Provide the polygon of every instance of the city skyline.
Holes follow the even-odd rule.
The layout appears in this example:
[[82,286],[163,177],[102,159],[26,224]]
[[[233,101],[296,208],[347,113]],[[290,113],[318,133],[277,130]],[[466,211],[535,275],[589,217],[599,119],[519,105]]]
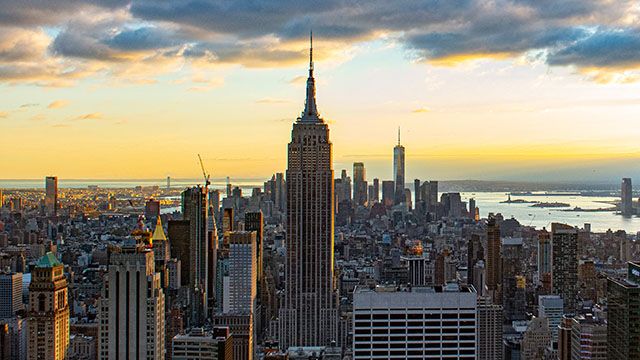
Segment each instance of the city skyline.
[[[403,127],[403,144],[407,150],[407,178],[521,180],[536,176],[544,180],[613,180],[625,175],[624,168],[640,168],[640,156],[635,143],[640,132],[632,121],[640,105],[637,97],[640,34],[634,24],[639,11],[630,0],[615,4],[596,1],[566,2],[553,7],[556,13],[538,5],[505,0],[505,7],[478,1],[461,2],[456,11],[444,4],[411,5],[373,4],[361,7],[362,15],[379,16],[381,9],[407,19],[403,24],[387,17],[376,25],[355,15],[328,21],[328,16],[349,8],[339,2],[302,9],[286,3],[279,9],[263,9],[213,8],[202,17],[189,18],[198,9],[169,2],[166,9],[144,1],[116,1],[104,6],[53,1],[34,10],[19,4],[4,9],[0,45],[0,85],[6,94],[0,102],[0,126],[12,156],[2,157],[3,178],[40,178],[52,172],[62,178],[196,178],[200,174],[195,155],[200,153],[216,175],[260,178],[285,168],[284,146],[292,116],[298,112],[297,94],[303,89],[307,31],[314,28],[322,79],[317,85],[324,116],[332,127],[336,169],[350,169],[353,162],[365,162],[370,177],[389,178],[395,127]],[[242,18],[237,24],[211,26],[222,16]],[[272,21],[264,30],[249,20],[258,14]],[[470,17],[466,26],[448,27],[446,23]],[[501,32],[509,23],[513,30],[512,39]],[[486,25],[496,18],[503,19],[492,27]],[[37,71],[33,65],[39,62],[47,66]],[[413,13],[424,16],[419,23]]]

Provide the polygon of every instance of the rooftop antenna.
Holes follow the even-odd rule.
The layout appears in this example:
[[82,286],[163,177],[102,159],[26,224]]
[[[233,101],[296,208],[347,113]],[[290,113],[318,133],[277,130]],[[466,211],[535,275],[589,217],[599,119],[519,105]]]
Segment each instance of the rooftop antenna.
[[401,144],[400,139],[400,126],[398,126],[398,145],[399,145]]

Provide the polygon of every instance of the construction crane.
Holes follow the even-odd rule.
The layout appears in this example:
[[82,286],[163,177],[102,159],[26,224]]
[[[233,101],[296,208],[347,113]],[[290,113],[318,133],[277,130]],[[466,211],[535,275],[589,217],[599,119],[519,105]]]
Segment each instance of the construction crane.
[[205,187],[207,187],[211,184],[210,181],[210,176],[206,171],[201,157],[199,153],[198,156],[198,157],[202,171],[205,182]]

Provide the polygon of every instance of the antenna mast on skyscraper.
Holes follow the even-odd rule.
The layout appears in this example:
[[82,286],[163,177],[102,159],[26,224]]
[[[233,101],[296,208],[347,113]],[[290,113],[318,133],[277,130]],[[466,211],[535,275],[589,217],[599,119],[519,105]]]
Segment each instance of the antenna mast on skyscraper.
[[399,145],[401,144],[400,139],[400,126],[398,126],[398,145]]

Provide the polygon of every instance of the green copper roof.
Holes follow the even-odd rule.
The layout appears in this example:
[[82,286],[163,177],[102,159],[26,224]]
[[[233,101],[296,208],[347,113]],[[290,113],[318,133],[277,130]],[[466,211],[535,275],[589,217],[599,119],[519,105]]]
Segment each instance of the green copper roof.
[[41,258],[40,258],[36,265],[37,267],[42,268],[51,268],[55,266],[64,265],[59,261],[58,261],[54,254],[52,252],[48,252]]

